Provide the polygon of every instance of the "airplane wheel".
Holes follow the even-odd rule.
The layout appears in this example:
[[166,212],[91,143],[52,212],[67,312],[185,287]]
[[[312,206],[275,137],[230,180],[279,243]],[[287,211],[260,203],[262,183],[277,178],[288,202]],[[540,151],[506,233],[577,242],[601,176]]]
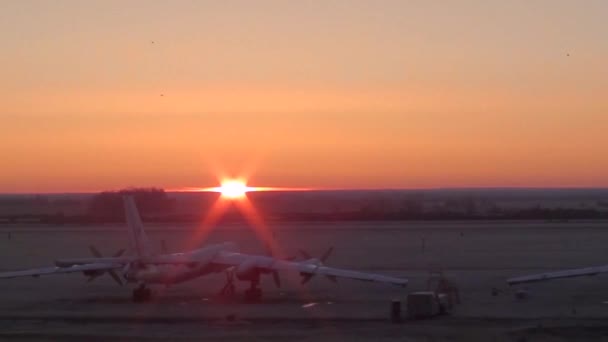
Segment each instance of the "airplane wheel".
[[236,293],[236,289],[234,284],[230,284],[227,289],[227,293],[226,294],[231,297],[233,297]]
[[234,284],[232,283],[227,283],[221,290],[218,294],[217,296],[224,299],[233,299],[236,293],[236,288]]
[[152,293],[151,289],[147,288],[143,290],[144,294],[144,301],[147,301],[151,299],[152,295]]
[[144,301],[142,288],[141,290],[138,288],[133,290],[132,297],[133,302],[142,302]]
[[245,291],[245,300],[251,302],[256,302],[260,300],[262,296],[262,292],[261,289],[257,288],[252,288],[254,289],[249,289]]
[[139,289],[134,289],[132,292],[132,301],[135,302],[140,302],[142,301],[142,297],[141,290]]
[[144,302],[150,300],[152,293],[150,289],[148,288],[143,287],[139,287],[139,288],[134,289],[132,295],[133,302]]

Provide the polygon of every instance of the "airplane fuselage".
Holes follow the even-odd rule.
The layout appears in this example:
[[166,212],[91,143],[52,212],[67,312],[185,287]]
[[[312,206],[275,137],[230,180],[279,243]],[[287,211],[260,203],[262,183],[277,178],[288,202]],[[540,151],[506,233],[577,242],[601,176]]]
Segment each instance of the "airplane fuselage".
[[142,267],[135,268],[124,273],[124,277],[128,282],[135,283],[158,284],[170,285],[184,282],[212,273],[220,272],[221,270],[214,266],[210,265],[197,265],[193,266],[181,265],[155,265],[149,264]]
[[[237,246],[233,243],[227,242],[206,247],[183,253],[165,254],[140,258],[129,257],[115,258],[97,258],[63,259],[56,260],[55,263],[58,267],[70,267],[74,265],[79,265],[103,261],[109,263],[127,261],[126,266],[121,272],[125,280],[130,283],[149,284],[162,284],[167,285],[176,284],[190,280],[212,273],[224,271],[227,267],[212,263],[211,260],[219,253],[235,250]],[[84,272],[86,276],[98,276],[104,273],[104,271],[92,271],[88,272]]]

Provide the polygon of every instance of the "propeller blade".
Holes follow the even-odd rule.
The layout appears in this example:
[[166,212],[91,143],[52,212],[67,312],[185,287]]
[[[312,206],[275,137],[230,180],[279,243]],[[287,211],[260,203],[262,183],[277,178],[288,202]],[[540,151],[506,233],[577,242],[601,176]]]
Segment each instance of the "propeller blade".
[[99,251],[94,245],[90,245],[89,248],[91,252],[94,256],[98,258],[102,258],[103,256]]
[[89,283],[95,280],[98,276],[99,275],[92,275],[94,276],[89,276],[87,279],[87,283]]
[[312,259],[312,258],[309,253],[308,253],[305,251],[300,249],[299,252],[303,257],[305,259]]
[[334,248],[332,245],[320,258],[320,260],[324,263],[332,253]]
[[232,283],[234,279],[234,267],[231,267],[225,270],[226,280],[228,283]]
[[337,277],[335,276],[330,275],[326,275],[327,278],[334,283],[337,283]]
[[310,273],[302,275],[302,279],[301,284],[305,284],[309,282],[312,278],[314,275],[313,273]]
[[113,257],[119,257],[123,255],[125,251],[125,249],[119,249],[121,250],[117,251],[117,253],[115,253]]
[[130,262],[125,264],[122,270],[123,275],[124,274],[130,271],[131,267],[131,263]]
[[[123,286],[123,284],[120,278],[114,270],[108,270],[107,272],[114,280],[116,282],[121,286]],[[89,248],[91,252],[95,257],[99,258],[103,258],[102,254],[94,245],[90,245]],[[123,249],[121,249],[115,253],[114,257],[119,257],[126,251]],[[99,273],[99,274],[89,277],[88,282],[92,281],[96,278],[102,275],[104,272]]]
[[274,282],[277,287],[278,288],[282,287],[281,286],[280,278],[278,272],[276,270],[272,272]]
[[114,270],[108,270],[109,275],[113,278],[115,282],[119,284],[121,286],[123,286],[123,284],[120,278]]

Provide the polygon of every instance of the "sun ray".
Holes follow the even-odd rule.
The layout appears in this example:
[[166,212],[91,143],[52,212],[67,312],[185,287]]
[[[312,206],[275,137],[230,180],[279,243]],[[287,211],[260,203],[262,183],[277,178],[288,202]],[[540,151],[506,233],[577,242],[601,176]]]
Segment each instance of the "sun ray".
[[268,248],[271,255],[281,259],[285,259],[285,254],[276,242],[273,233],[263,220],[261,216],[255,208],[249,198],[245,197],[243,200],[235,203],[237,207],[247,221],[251,226],[261,242]]
[[207,238],[215,227],[217,223],[226,212],[228,210],[230,203],[220,197],[214,201],[200,225],[198,229],[196,229],[194,235],[190,241],[190,249],[199,248],[203,245]]
[[[279,260],[287,260],[287,254],[280,245],[275,238],[275,235],[270,228],[265,222],[249,198],[245,197],[244,199],[235,202],[235,204],[244,217],[251,226],[255,235],[256,235],[260,242],[264,244],[271,256]],[[289,273],[286,278],[287,282],[299,288],[298,295],[302,300],[312,300],[312,297],[309,291],[305,288],[300,288],[300,280],[298,277],[294,277],[295,274]]]
[[[275,235],[265,221],[263,217],[258,211],[252,201],[246,194],[250,192],[261,191],[304,191],[312,189],[294,188],[268,187],[251,187],[246,185],[246,182],[241,179],[230,179],[224,178],[219,187],[203,188],[192,188],[186,189],[187,191],[206,192],[215,192],[220,194],[208,210],[207,214],[196,231],[190,242],[192,248],[200,248],[208,238],[219,221],[226,213],[230,207],[234,206],[250,226],[252,231],[260,242],[271,256],[279,260],[287,260],[287,254],[282,248],[275,238]],[[285,280],[298,288],[297,294],[302,301],[311,300],[312,296],[307,288],[301,286],[298,274],[288,273]]]

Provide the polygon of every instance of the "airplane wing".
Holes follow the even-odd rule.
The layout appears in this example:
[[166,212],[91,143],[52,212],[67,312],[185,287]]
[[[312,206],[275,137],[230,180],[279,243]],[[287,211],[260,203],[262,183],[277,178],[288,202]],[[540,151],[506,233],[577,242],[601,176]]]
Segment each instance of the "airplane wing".
[[119,264],[124,265],[137,260],[137,258],[133,257],[101,257],[99,258],[75,258],[67,259],[67,258],[55,260],[55,265],[59,267],[64,268],[77,265],[105,264]]
[[292,269],[304,274],[315,275],[323,275],[331,277],[345,278],[363,281],[386,283],[405,287],[408,283],[407,279],[386,276],[378,274],[355,271],[336,268],[323,266],[318,266],[311,264],[289,262],[277,267],[286,270],[292,270]]
[[159,265],[168,264],[177,265],[204,264],[209,262],[221,251],[227,250],[234,248],[232,243],[222,243],[208,246],[192,252],[165,254],[140,258],[131,256],[109,257],[80,258],[64,259],[57,259],[55,262],[56,266],[63,267],[67,267],[75,265],[96,264],[119,264],[124,265],[136,261],[140,261],[146,264],[152,264]]
[[408,285],[408,279],[387,276],[371,273],[329,267],[319,264],[307,262],[296,262],[279,260],[271,257],[233,253],[219,253],[211,262],[229,267],[237,267],[244,265],[260,269],[266,271],[294,271],[306,276],[323,275],[329,278],[345,278],[363,281],[387,283],[402,286]]
[[34,277],[38,277],[43,275],[47,275],[69,273],[89,271],[106,271],[123,268],[123,264],[107,263],[95,263],[97,264],[76,265],[68,267],[49,267],[15,271],[4,272],[0,273],[0,279],[5,279],[30,276]]
[[507,283],[510,285],[514,285],[524,283],[537,282],[555,279],[575,277],[586,276],[592,276],[601,273],[608,273],[608,265],[603,266],[599,266],[575,269],[552,272],[543,273],[532,275],[516,277],[507,279]]

